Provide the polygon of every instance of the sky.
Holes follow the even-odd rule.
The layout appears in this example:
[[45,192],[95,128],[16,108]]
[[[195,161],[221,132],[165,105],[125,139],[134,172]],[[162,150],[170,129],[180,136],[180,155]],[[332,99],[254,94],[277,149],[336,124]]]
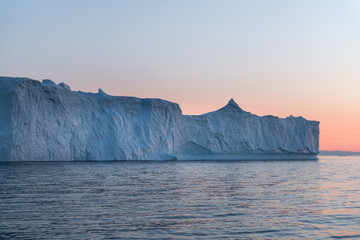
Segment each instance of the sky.
[[320,150],[337,150],[360,151],[360,0],[183,0],[179,1],[153,0],[0,0],[0,76],[27,77],[39,80],[51,79],[57,83],[65,82],[74,90],[97,92],[99,88],[112,95],[160,98],[179,103],[184,114],[201,114],[221,108],[232,98],[245,110],[261,116],[270,115],[285,117],[292,115],[320,121]]

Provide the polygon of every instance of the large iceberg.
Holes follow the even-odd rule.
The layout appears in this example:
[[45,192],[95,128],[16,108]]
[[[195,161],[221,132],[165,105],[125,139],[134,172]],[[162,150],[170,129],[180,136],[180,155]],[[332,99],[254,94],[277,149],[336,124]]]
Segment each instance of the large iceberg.
[[261,117],[242,110],[232,98],[222,109],[201,115],[183,115],[178,104],[159,99],[142,99],[134,97],[122,97],[106,95],[100,88],[98,93],[73,92],[65,83],[56,84],[50,80],[39,81],[23,78],[0,77],[0,161],[62,161],[85,160],[162,160],[191,159],[195,160],[258,159],[317,159],[319,140],[319,122],[307,120],[301,117],[280,118],[272,116]]

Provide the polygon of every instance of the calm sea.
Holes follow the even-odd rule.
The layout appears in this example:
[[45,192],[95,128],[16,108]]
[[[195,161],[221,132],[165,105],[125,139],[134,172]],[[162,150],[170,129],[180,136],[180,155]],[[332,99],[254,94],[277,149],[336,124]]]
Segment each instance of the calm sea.
[[0,239],[186,239],[287,238],[304,238],[313,239],[336,238],[360,238],[360,156],[344,157],[320,156],[320,161],[221,161],[199,162],[194,161],[148,162],[66,162],[0,163]]

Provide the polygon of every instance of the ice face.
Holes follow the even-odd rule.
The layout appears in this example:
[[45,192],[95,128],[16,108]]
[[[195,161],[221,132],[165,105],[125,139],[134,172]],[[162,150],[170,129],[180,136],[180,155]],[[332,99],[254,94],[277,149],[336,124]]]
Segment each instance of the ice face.
[[57,85],[50,80],[38,81],[25,78],[0,77],[0,161],[26,161],[121,160],[184,159],[235,159],[244,156],[313,156],[318,153],[319,137],[319,122],[307,120],[301,117],[278,118],[273,116],[260,117],[242,110],[232,98],[226,106],[216,111],[201,115],[183,115],[178,104],[159,99],[143,99],[132,97],[120,97],[110,96],[100,89],[98,93],[73,92],[65,83]]

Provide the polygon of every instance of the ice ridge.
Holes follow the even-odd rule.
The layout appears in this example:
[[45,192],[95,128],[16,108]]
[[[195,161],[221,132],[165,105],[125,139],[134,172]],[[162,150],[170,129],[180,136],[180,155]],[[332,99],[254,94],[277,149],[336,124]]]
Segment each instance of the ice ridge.
[[97,93],[74,92],[64,83],[57,84],[50,80],[39,81],[26,78],[0,77],[0,161],[65,161],[88,160],[143,160],[208,159],[290,159],[315,159],[319,151],[319,122],[307,120],[301,117],[280,118],[272,116],[260,117],[245,111],[232,99],[221,109],[201,115],[183,115],[178,104],[160,99],[143,99],[132,97],[110,96],[100,89]]

